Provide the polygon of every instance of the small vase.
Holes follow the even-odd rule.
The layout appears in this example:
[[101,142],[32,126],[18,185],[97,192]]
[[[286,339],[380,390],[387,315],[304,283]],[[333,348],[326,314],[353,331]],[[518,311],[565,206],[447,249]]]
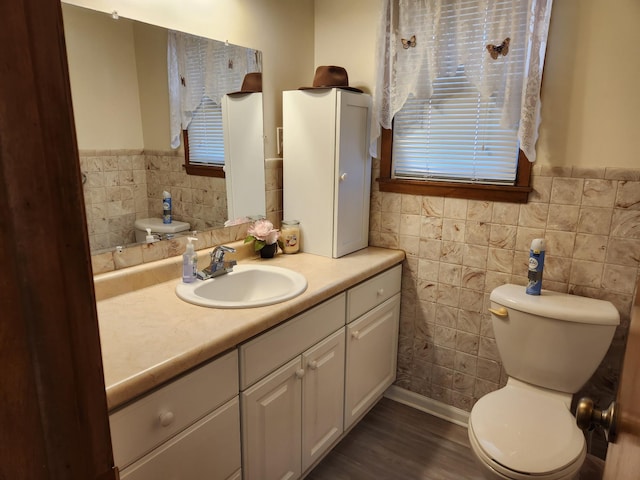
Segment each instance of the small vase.
[[273,258],[277,250],[277,243],[272,243],[274,244],[266,245],[261,249],[259,250],[261,258]]

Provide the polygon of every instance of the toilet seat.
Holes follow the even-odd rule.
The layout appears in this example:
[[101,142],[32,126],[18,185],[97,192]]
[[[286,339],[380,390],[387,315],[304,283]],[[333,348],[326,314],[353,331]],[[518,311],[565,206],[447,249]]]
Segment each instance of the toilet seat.
[[510,379],[506,387],[482,397],[474,406],[469,417],[469,437],[474,451],[481,461],[496,472],[510,479],[556,479],[569,478],[580,469],[586,455],[586,442],[573,417],[562,394],[539,389]]

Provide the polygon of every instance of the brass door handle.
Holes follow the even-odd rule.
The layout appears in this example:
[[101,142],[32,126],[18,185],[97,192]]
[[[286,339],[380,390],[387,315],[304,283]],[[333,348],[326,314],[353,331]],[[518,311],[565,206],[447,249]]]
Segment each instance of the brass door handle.
[[576,408],[576,423],[581,430],[586,430],[596,426],[602,427],[604,431],[607,442],[615,442],[617,433],[617,413],[615,400],[612,402],[606,410],[599,410],[595,408],[593,400],[587,397],[584,397],[580,399]]
[[497,309],[489,308],[488,311],[493,314],[499,317],[504,317],[508,316],[508,311],[505,307],[501,307]]

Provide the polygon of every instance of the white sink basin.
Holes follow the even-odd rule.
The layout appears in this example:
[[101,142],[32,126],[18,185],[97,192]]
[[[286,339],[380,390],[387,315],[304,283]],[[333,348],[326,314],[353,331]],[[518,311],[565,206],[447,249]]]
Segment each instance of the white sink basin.
[[179,283],[176,287],[176,293],[178,297],[187,302],[202,306],[216,308],[246,308],[270,305],[282,302],[291,299],[304,292],[307,287],[307,281],[304,276],[296,272],[285,268],[265,265],[236,265],[230,273],[206,280],[198,280],[190,284]]

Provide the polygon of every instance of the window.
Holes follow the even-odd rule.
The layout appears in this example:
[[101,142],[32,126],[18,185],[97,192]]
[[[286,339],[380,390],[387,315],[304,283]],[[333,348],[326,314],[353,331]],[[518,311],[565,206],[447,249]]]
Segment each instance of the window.
[[[223,168],[225,163],[222,108],[220,100],[216,100],[207,96],[205,86],[207,73],[207,61],[215,65],[222,63],[227,54],[223,48],[215,48],[217,44],[202,38],[196,38],[186,43],[184,80],[186,84],[197,87],[188,89],[191,104],[197,106],[193,113],[187,128],[183,133],[185,157],[185,168],[187,173],[218,177],[225,177]],[[235,71],[223,68],[216,71],[216,75],[221,77],[220,83],[226,84],[225,70],[230,71],[229,78],[233,81]]]
[[384,56],[391,65],[384,73],[391,76],[389,98],[384,106],[392,116],[390,128],[382,131],[380,190],[407,193],[502,201],[526,202],[530,191],[531,164],[520,147],[519,121],[521,117],[520,106],[532,49],[527,37],[528,26],[537,17],[528,15],[531,5],[542,2],[522,0],[433,0],[425,2],[409,2],[387,0],[388,21]]

